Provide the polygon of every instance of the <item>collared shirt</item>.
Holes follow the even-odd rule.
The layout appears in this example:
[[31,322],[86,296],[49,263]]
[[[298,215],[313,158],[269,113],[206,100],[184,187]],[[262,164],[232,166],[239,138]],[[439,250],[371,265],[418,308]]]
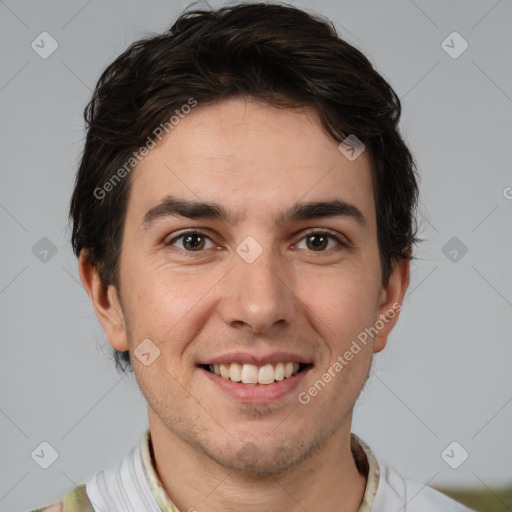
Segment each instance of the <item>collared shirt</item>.
[[[355,434],[351,434],[351,449],[357,466],[360,473],[367,477],[367,483],[363,499],[358,512],[370,512],[378,484],[379,478],[379,465],[369,447],[360,439]],[[145,432],[141,447],[141,454],[148,481],[153,494],[161,510],[167,512],[180,512],[174,505],[168,496],[156,471],[149,429]]]
[[[131,449],[115,468],[98,472],[90,481],[75,488],[61,500],[31,512],[180,512],[172,502],[166,492],[156,469],[150,432],[148,428],[142,437],[140,445]],[[385,466],[381,468],[370,448],[354,434],[351,434],[351,449],[357,468],[367,479],[365,491],[358,512],[412,512],[430,512],[434,511],[453,512],[471,512],[470,510],[431,488],[417,482],[405,479],[392,469]]]

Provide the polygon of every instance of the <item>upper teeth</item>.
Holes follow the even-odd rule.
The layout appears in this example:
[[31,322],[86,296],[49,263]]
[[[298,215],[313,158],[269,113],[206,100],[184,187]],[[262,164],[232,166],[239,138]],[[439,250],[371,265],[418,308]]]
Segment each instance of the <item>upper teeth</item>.
[[247,384],[268,384],[288,378],[297,373],[299,369],[299,363],[288,362],[286,363],[277,363],[275,366],[271,364],[267,364],[263,366],[258,366],[251,364],[240,364],[236,363],[226,364],[215,364],[209,366],[210,370],[225,379],[237,382],[241,382]]

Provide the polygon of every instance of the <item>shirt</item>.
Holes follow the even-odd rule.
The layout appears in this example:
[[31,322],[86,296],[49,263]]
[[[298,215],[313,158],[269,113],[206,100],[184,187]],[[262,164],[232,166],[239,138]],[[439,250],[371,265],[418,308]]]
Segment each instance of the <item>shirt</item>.
[[[118,465],[110,469],[96,473],[90,481],[75,488],[60,500],[31,512],[179,512],[165,491],[156,469],[149,427],[143,435],[139,446],[133,447],[122,459]],[[404,478],[389,466],[380,466],[371,450],[362,440],[352,433],[351,438],[351,449],[358,471],[367,477],[367,482],[363,498],[358,512],[471,512],[471,510],[433,489],[415,481]]]

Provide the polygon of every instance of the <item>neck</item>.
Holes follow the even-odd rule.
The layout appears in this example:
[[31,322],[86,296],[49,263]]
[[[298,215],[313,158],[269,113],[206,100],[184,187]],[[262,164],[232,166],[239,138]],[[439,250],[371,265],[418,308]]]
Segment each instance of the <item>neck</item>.
[[292,512],[308,510],[321,510],[325,512],[357,512],[361,503],[366,485],[366,477],[358,472],[350,447],[350,419],[329,440],[304,461],[282,473],[264,476],[238,472],[221,466],[167,429],[150,409],[150,429],[157,473],[169,498],[181,512],[226,512],[243,510],[247,512],[259,512],[263,509],[279,512]]

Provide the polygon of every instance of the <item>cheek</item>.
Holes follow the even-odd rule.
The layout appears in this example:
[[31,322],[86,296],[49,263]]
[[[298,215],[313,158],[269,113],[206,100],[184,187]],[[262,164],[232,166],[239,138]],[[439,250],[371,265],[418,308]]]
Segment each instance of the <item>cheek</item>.
[[344,352],[346,345],[350,345],[352,340],[369,325],[373,323],[375,317],[377,292],[373,278],[367,273],[346,272],[335,275],[328,275],[317,281],[317,286],[304,288],[304,292],[301,295],[304,302],[312,313],[311,320],[324,339],[333,351]]
[[131,274],[126,273],[124,283],[127,296],[122,298],[126,306],[133,343],[132,347],[135,348],[139,342],[147,338],[157,345],[170,363],[176,360],[175,356],[182,353],[189,341],[194,338],[195,330],[200,323],[198,315],[204,316],[208,312],[209,296],[222,275],[216,272],[197,271],[193,273],[186,270],[176,270],[164,264],[154,268],[143,264],[133,267]]

